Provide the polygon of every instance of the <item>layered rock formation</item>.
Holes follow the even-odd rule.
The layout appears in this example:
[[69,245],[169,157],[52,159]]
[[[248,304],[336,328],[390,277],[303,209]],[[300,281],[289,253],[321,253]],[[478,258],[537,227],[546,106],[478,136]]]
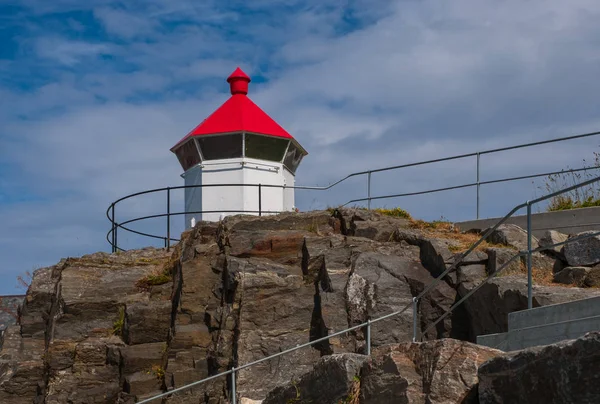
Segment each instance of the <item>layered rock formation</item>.
[[351,403],[371,404],[388,403],[425,404],[457,403],[470,404],[478,403],[477,374],[478,367],[488,360],[502,354],[501,351],[451,339],[444,339],[422,343],[392,344],[376,349],[370,357],[353,354],[336,354],[322,358],[311,371],[301,376],[298,380],[276,388],[269,393],[262,404],[275,404],[292,402],[299,404],[326,404]]
[[13,295],[9,296],[0,296],[0,337],[3,331],[9,326],[16,324],[18,316],[18,311],[24,300],[24,296],[20,295]]
[[[447,402],[471,395],[476,367],[494,351],[447,338],[473,341],[478,334],[506,331],[506,313],[526,308],[526,283],[520,264],[500,274],[433,328],[432,324],[457,301],[516,253],[508,239],[504,245],[486,245],[474,252],[419,302],[418,333],[426,342],[445,337],[445,341],[412,345],[413,301],[474,240],[454,230],[423,229],[405,219],[392,218],[361,210],[329,212],[293,213],[267,217],[229,217],[220,223],[201,223],[182,235],[182,240],[170,254],[161,249],[146,249],[116,254],[100,253],[61,261],[58,265],[36,271],[17,325],[7,328],[0,353],[0,403],[98,403],[133,402],[248,363],[392,312],[402,313],[372,324],[371,338],[374,354],[365,371],[366,329],[359,329],[237,372],[236,385],[239,398],[261,401],[276,389],[313,371],[314,363],[320,363],[347,387],[332,390],[332,397],[357,390],[353,377],[361,370],[360,396],[366,400],[384,378],[394,385],[398,382],[414,386],[401,392],[409,399]],[[166,403],[228,403],[231,388],[230,379],[222,377],[167,397]],[[596,289],[536,285],[533,298],[536,306],[581,298],[597,293]],[[535,261],[542,271],[552,271],[558,257],[541,254]],[[445,397],[437,384],[443,381],[453,393]],[[436,364],[452,362],[446,374]]]
[[555,404],[595,403],[600,402],[600,332],[594,332],[576,340],[564,341],[556,344],[503,354],[483,364],[478,370],[479,386],[478,391],[480,404],[496,404],[513,402]]
[[379,404],[386,403],[417,404],[439,404],[446,403],[479,404],[520,403],[542,404],[597,403],[600,398],[600,388],[598,372],[600,368],[600,332],[594,332],[575,340],[564,341],[557,344],[507,353],[462,341],[447,339],[418,343],[392,344],[376,349],[370,357],[356,354],[336,354],[324,357],[308,372],[268,393],[262,404],[292,403],[297,404]]

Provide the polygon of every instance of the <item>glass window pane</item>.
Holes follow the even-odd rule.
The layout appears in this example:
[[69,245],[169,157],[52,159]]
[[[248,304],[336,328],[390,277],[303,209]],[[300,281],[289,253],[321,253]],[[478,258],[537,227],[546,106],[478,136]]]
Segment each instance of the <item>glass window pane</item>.
[[197,149],[193,139],[191,139],[174,151],[184,171],[188,171],[187,170],[200,162],[200,157]]
[[246,134],[245,143],[245,156],[248,157],[272,161],[281,162],[289,140],[284,139],[251,134]]
[[289,147],[284,160],[284,164],[291,172],[295,174],[296,170],[300,163],[303,157],[302,153],[292,142]]
[[204,160],[209,160],[233,158],[242,157],[242,134],[237,134],[219,135],[207,137],[197,137]]

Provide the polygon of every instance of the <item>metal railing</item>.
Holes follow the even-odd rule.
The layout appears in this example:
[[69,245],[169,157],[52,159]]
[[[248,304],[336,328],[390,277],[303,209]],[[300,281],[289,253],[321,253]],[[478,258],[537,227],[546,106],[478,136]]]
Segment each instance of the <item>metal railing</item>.
[[[600,181],[600,176],[526,202],[516,206],[493,226],[470,247],[458,256],[451,265],[430,283],[408,304],[399,310],[374,319],[369,319],[365,322],[334,333],[310,342],[290,348],[278,353],[237,367],[233,367],[229,370],[171,390],[141,401],[139,403],[149,403],[157,399],[168,396],[221,377],[230,376],[231,395],[230,402],[236,404],[237,400],[236,394],[236,372],[240,371],[266,361],[282,356],[300,349],[318,344],[337,336],[343,335],[356,330],[365,328],[365,335],[366,355],[371,355],[371,326],[375,323],[402,314],[412,307],[413,311],[412,334],[412,341],[417,342],[440,322],[453,312],[456,308],[492,279],[497,276],[514,261],[524,256],[527,256],[527,281],[528,309],[532,308],[533,299],[532,255],[537,252],[552,249],[559,246],[593,237],[600,236],[600,231],[585,234],[570,238],[562,242],[533,249],[532,244],[531,206],[540,202],[571,191]],[[441,283],[445,282],[444,278],[451,272],[457,269],[466,257],[470,254],[505,222],[518,211],[524,207],[527,208],[527,250],[520,251],[514,255],[494,272],[490,274],[479,284],[463,296],[442,315],[422,331],[420,337],[418,328],[419,302]]]
[[[481,186],[527,179],[537,178],[566,173],[574,173],[594,169],[598,167],[584,167],[573,169],[510,177],[485,181],[481,181],[481,156],[507,151],[578,139],[587,138],[600,135],[600,131],[594,132],[499,148],[435,159],[352,173],[326,186],[287,186],[260,184],[211,184],[165,187],[134,193],[121,198],[111,203],[106,212],[107,217],[111,223],[111,228],[108,232],[106,238],[112,248],[112,252],[124,250],[118,246],[118,229],[142,236],[164,241],[164,246],[168,249],[172,243],[180,240],[171,236],[171,216],[178,216],[188,214],[219,213],[273,214],[278,212],[262,210],[262,188],[278,188],[300,190],[326,191],[354,177],[366,176],[367,197],[353,199],[340,206],[346,206],[352,203],[367,202],[367,208],[371,209],[371,202],[377,200],[420,195],[476,187],[476,218],[479,219],[480,213],[480,192]],[[462,159],[476,157],[476,181],[458,185],[419,191],[372,196],[372,175],[377,173]],[[257,187],[258,210],[250,211],[213,210],[184,212],[171,212],[171,191],[192,188],[210,188],[212,187]],[[137,196],[165,192],[166,208],[166,213],[149,215],[120,222],[116,220],[116,205],[121,202]],[[166,217],[166,233],[162,236],[132,229],[127,225],[145,220],[159,218]]]

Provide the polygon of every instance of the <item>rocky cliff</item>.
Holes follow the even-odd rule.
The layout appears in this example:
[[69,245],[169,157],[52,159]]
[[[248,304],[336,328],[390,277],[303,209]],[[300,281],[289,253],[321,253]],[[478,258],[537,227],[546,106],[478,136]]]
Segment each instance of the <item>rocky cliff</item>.
[[[266,403],[335,402],[299,394],[301,383],[313,384],[314,373],[338,375],[322,385],[345,402],[377,403],[401,396],[408,402],[476,402],[476,390],[478,366],[502,352],[472,344],[476,335],[506,331],[508,312],[527,308],[526,283],[522,263],[517,262],[482,288],[436,327],[423,332],[452,305],[514,254],[522,241],[522,230],[508,226],[498,230],[491,243],[484,243],[419,303],[418,327],[424,343],[412,344],[412,300],[479,237],[461,233],[455,228],[384,216],[360,209],[329,212],[293,213],[267,217],[235,216],[218,223],[198,223],[171,252],[151,248],[115,254],[100,253],[63,260],[57,265],[36,271],[19,315],[19,324],[6,328],[0,353],[0,403],[131,403],[327,335],[409,306],[405,312],[372,325],[373,358],[365,358],[365,331],[359,330],[237,372],[237,397]],[[540,306],[599,294],[597,289],[555,284],[552,277],[570,267],[563,250],[535,255],[536,279],[534,306]],[[168,397],[167,403],[226,403],[231,390],[227,379],[220,378]],[[388,392],[390,396],[378,396],[378,391]]]
[[18,309],[22,304],[24,299],[24,295],[12,295],[8,296],[0,296],[0,336],[7,327],[15,324],[18,316]]

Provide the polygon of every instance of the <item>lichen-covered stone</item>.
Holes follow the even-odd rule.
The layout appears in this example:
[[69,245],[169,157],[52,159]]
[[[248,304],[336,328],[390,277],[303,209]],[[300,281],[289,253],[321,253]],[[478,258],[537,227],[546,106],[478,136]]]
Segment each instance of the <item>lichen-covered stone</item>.
[[549,247],[559,243],[565,242],[569,236],[554,230],[547,230],[544,234],[539,240],[539,247],[549,248],[546,251],[555,257],[565,261],[564,250],[564,245],[554,246],[556,247]]
[[591,269],[587,267],[567,267],[554,274],[554,282],[564,284],[582,286],[587,276]]
[[[488,236],[487,241],[496,244],[500,244],[512,247],[520,251],[527,250],[528,245],[527,242],[527,231],[516,225],[512,224],[503,224],[497,228]],[[532,249],[535,249],[539,242],[536,237],[532,236]],[[485,229],[482,233],[483,236],[489,230]]]
[[[564,255],[569,266],[592,266],[600,263],[600,236],[596,235],[596,236],[586,238],[565,244],[564,249]],[[584,236],[596,233],[595,231],[588,231],[577,234],[576,236]]]
[[553,345],[531,348],[499,355],[482,365],[478,370],[479,386],[479,403],[484,404],[516,403],[521,402],[535,404],[565,404],[596,403],[600,401],[600,332],[594,332],[576,340],[564,341]]
[[347,353],[327,356],[320,359],[311,370],[300,376],[298,380],[278,387],[268,393],[262,404],[277,404],[284,403],[307,404],[313,403],[328,404],[336,404],[358,398],[360,383],[360,371],[363,364],[368,360],[367,356]]
[[373,352],[373,358],[364,365],[360,377],[360,403],[370,404],[385,403],[437,404],[450,403],[477,404],[477,369],[484,362],[502,353],[501,351],[453,339],[442,339],[428,342],[399,344],[382,347]]

